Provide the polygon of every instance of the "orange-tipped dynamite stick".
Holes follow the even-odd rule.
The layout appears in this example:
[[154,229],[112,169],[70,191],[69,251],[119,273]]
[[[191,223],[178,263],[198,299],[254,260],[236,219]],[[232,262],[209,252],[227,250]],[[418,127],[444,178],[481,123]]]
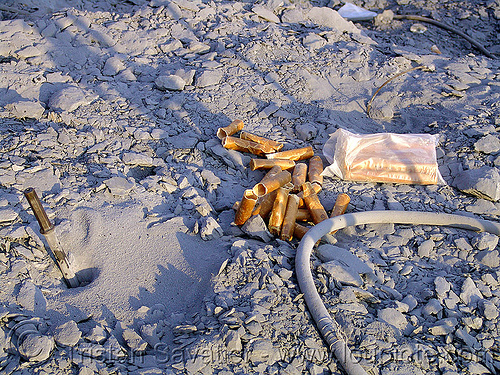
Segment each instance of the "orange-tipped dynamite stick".
[[230,125],[226,126],[227,127],[219,128],[217,131],[217,137],[222,140],[223,139],[228,136],[230,136],[234,134],[240,130],[243,129],[244,125],[243,121],[237,119],[237,120],[232,121]]
[[272,148],[254,142],[231,136],[228,136],[222,139],[222,144],[224,148],[238,151],[251,153],[257,155],[264,155],[268,153],[273,152]]
[[272,168],[275,166],[279,166],[281,170],[286,170],[295,167],[295,161],[291,160],[283,159],[251,159],[250,164],[250,169],[253,171],[259,169],[267,169]]
[[345,194],[346,193],[342,193],[337,196],[336,201],[330,215],[330,218],[344,214],[349,204],[351,199],[350,199],[349,195]]
[[283,148],[283,144],[279,142],[250,133],[243,131],[240,134],[240,138],[243,139],[255,142],[261,144],[265,145],[271,148],[275,151],[279,151]]
[[303,238],[303,237],[309,229],[309,228],[297,223],[295,223],[294,231],[293,235],[299,240]]
[[268,217],[270,212],[272,211],[275,199],[277,194],[277,190],[275,190],[259,198],[258,204],[259,206],[259,214],[264,220]]
[[[330,218],[344,214],[349,204],[351,199],[350,199],[349,195],[345,194],[346,193],[342,193],[337,196],[337,197],[336,201],[330,215]],[[331,235],[335,234],[338,231],[336,230],[329,233]]]
[[273,207],[269,221],[268,227],[271,234],[276,235],[280,235],[281,228],[283,221],[286,208],[287,201],[289,190],[280,187],[277,191],[276,198],[274,202]]
[[242,225],[251,217],[257,201],[257,196],[253,193],[252,189],[246,189],[244,193],[242,199],[236,212],[234,221],[236,225]]
[[297,163],[293,171],[292,176],[292,182],[294,186],[294,191],[299,191],[302,184],[306,182],[307,172],[307,165],[304,163]]
[[309,167],[308,178],[309,182],[318,184],[318,185],[322,187],[323,181],[323,177],[321,174],[323,171],[323,164],[322,160],[320,156],[314,156],[310,159],[309,163]]
[[[254,210],[254,214],[258,214],[263,218],[267,218],[273,207],[275,196],[276,198],[276,190],[263,196],[258,198],[257,205],[256,209]],[[277,173],[281,172],[281,168],[279,166],[275,166],[269,170],[262,179],[259,183],[266,183],[266,181],[271,180]],[[258,209],[257,213],[255,211]]]
[[68,256],[61,246],[56,236],[54,226],[50,221],[46,213],[36,192],[33,188],[29,188],[24,191],[24,194],[27,199],[40,226],[40,233],[43,234],[46,239],[50,249],[55,257],[56,263],[61,272],[68,287],[79,287],[79,282],[74,272],[71,268]]
[[312,221],[312,218],[308,209],[300,208],[299,207],[297,214],[296,221],[308,221],[306,222]]
[[313,188],[310,182],[307,182],[302,185],[302,189],[304,193],[303,200],[311,215],[313,222],[317,224],[322,221],[328,219],[328,216],[325,210]]
[[275,175],[281,172],[283,170],[278,166],[274,166],[267,172],[261,180],[260,183],[264,183],[269,180]]
[[311,146],[295,149],[268,154],[265,156],[269,159],[285,159],[297,161],[306,159],[310,158],[314,156],[314,152]]
[[286,171],[281,171],[283,172],[278,173],[268,180],[262,183],[262,182],[256,184],[253,188],[254,193],[259,197],[263,196],[281,187],[291,181],[291,176],[290,172]]
[[[300,199],[299,204],[299,208],[301,208],[305,207],[305,204],[303,200],[304,194],[303,190],[296,194],[298,195]],[[318,194],[322,189],[322,187],[317,183],[311,183],[313,189],[316,194]],[[301,187],[302,189],[302,186]]]
[[[260,214],[260,205],[257,203],[253,211],[252,212],[252,216]],[[232,209],[237,212],[240,206],[241,201],[237,201],[233,204]]]
[[289,194],[286,209],[281,231],[280,239],[286,241],[291,241],[293,237],[293,234],[296,223],[296,219],[297,215],[299,200],[298,196],[294,194]]

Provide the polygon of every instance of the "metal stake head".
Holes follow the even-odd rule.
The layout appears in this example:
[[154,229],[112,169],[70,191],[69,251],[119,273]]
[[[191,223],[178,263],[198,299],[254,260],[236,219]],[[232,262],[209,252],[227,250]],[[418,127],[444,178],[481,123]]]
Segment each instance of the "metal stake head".
[[50,221],[34,188],[30,188],[25,189],[24,194],[27,199],[40,226],[40,232],[43,234],[53,229],[54,225]]

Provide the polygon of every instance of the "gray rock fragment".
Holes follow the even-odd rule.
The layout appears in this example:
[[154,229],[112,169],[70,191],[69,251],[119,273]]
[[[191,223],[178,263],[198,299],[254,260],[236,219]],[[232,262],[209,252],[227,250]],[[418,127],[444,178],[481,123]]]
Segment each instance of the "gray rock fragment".
[[92,40],[97,42],[98,43],[103,47],[110,47],[115,46],[116,42],[112,37],[108,35],[107,30],[105,27],[95,24],[93,24],[91,29],[89,30],[89,34]]
[[457,324],[458,324],[458,320],[456,318],[452,317],[453,318],[446,318],[438,321],[432,326],[428,329],[430,334],[437,336],[446,335],[453,332],[454,331]]
[[76,322],[72,320],[58,326],[54,330],[54,338],[57,343],[64,346],[73,346],[77,344],[81,337],[82,333],[78,327]]
[[301,140],[307,141],[312,139],[316,137],[317,135],[318,129],[312,124],[301,124],[296,127],[296,131],[298,136]]
[[351,269],[351,268],[334,260],[322,264],[320,267],[321,270],[328,274],[332,277],[338,282],[345,285],[349,285],[361,287],[364,283],[359,274]]
[[464,304],[468,305],[476,305],[478,301],[482,300],[483,296],[472,279],[469,277],[467,277],[463,284],[461,289],[460,298]]
[[44,295],[39,288],[30,281],[24,281],[21,287],[17,296],[17,303],[27,310],[32,312],[36,315],[41,316],[45,314],[46,310],[47,302]]
[[174,39],[175,40],[171,40],[166,43],[159,46],[162,51],[162,52],[167,53],[177,50],[183,47],[183,46],[180,40]]
[[178,69],[175,73],[175,75],[180,77],[184,80],[186,85],[192,85],[196,71],[193,69],[186,70],[184,69]]
[[35,46],[28,46],[26,47],[21,49],[16,52],[17,56],[21,59],[27,59],[33,57],[39,56],[43,54],[43,51],[38,48]]
[[202,72],[200,76],[196,79],[196,84],[195,82],[196,87],[201,88],[207,87],[219,84],[221,82],[223,75],[223,71],[221,70],[207,70],[203,72]]
[[423,312],[428,315],[435,315],[439,314],[442,310],[442,307],[440,301],[434,298],[433,298],[428,301],[428,303],[422,308]]
[[114,76],[122,71],[127,68],[126,67],[122,61],[117,57],[113,56],[106,60],[106,62],[103,69],[102,74],[108,76]]
[[240,352],[242,349],[242,344],[240,335],[238,331],[236,330],[230,330],[227,336],[226,337],[225,342],[227,349],[229,353],[234,352]]
[[293,8],[291,9],[287,9],[283,12],[281,16],[282,22],[291,23],[302,23],[306,21],[305,15],[300,8]]
[[221,227],[217,221],[211,216],[201,217],[201,226],[200,235],[203,240],[210,240],[219,238],[223,236],[223,231]]
[[220,178],[215,175],[214,172],[208,169],[204,169],[201,173],[202,178],[204,179],[207,184],[211,185],[216,186],[220,185],[221,181]]
[[164,76],[159,76],[155,81],[155,85],[161,90],[182,91],[186,85],[186,81],[181,77],[177,75],[162,75]]
[[461,237],[455,240],[454,241],[454,242],[458,249],[461,250],[468,252],[469,252],[474,249],[473,248],[467,241],[465,238]]
[[471,244],[479,250],[488,250],[490,251],[495,249],[498,244],[499,240],[498,236],[494,234],[486,232],[482,232],[472,239]]
[[495,167],[482,166],[481,168],[463,171],[457,175],[453,181],[453,185],[458,189],[467,194],[473,195],[481,198],[493,201],[498,201],[500,198],[500,175]]
[[108,336],[106,331],[102,326],[98,325],[94,327],[90,330],[90,331],[85,337],[85,339],[92,343],[98,344],[102,344],[107,338]]
[[497,319],[499,315],[499,311],[497,306],[491,301],[487,300],[483,300],[481,304],[480,305],[482,313],[485,319],[489,320],[493,320]]
[[377,27],[378,26],[391,23],[394,17],[394,13],[392,10],[388,9],[389,10],[385,10],[381,13],[376,16],[375,15],[374,22]]
[[17,118],[31,118],[40,119],[45,112],[45,108],[37,101],[18,101],[13,103],[7,104],[5,107],[11,114]]
[[361,31],[351,22],[346,20],[336,11],[331,8],[325,7],[312,7],[306,15],[306,18],[313,23],[319,26],[327,27],[342,32],[346,31],[354,33],[358,33]]
[[270,10],[263,6],[258,4],[253,6],[252,11],[260,17],[267,21],[277,23],[281,22],[280,21],[280,19]]
[[174,3],[178,5],[181,8],[183,8],[194,12],[198,12],[200,10],[198,5],[196,1],[186,0],[175,0]]
[[202,43],[198,41],[192,41],[193,42],[190,42],[188,48],[187,46],[187,50],[191,53],[205,54],[206,53],[210,51],[210,46],[204,43]]
[[[334,272],[339,270],[339,267],[345,271],[342,273],[346,278],[348,274],[352,277],[351,281],[356,283],[349,285],[360,286],[364,283],[360,277],[361,274],[369,282],[374,283],[377,279],[372,269],[363,261],[349,251],[340,247],[328,244],[325,244],[318,247],[317,254],[320,259],[325,262],[322,266],[329,273],[331,273],[333,278],[337,279]],[[349,279],[344,278],[344,283]]]
[[418,249],[418,253],[419,257],[423,258],[425,257],[429,257],[431,250],[433,250],[435,245],[434,241],[430,239],[423,242],[419,245]]
[[475,203],[472,204],[467,206],[466,209],[467,211],[478,214],[483,214],[500,215],[500,208],[496,206],[499,204],[497,203],[491,202],[491,201],[483,199],[477,199]]
[[324,38],[314,33],[309,33],[303,38],[302,42],[303,46],[311,51],[313,51],[321,48],[328,42]]
[[260,111],[258,115],[261,119],[267,118],[278,111],[280,108],[280,107],[277,103],[271,102],[271,103]]
[[132,152],[128,152],[123,155],[122,159],[125,164],[130,165],[142,166],[147,167],[151,167],[155,164],[153,164],[153,159],[149,156],[145,154],[143,154]]
[[203,356],[196,356],[195,358],[189,359],[186,362],[185,366],[184,366],[186,371],[188,375],[192,375],[199,374],[207,365],[206,361]]
[[273,237],[269,231],[264,221],[260,215],[252,215],[245,223],[241,228],[242,231],[248,235],[253,238],[259,239],[266,243],[272,241]]
[[39,195],[50,192],[51,193],[59,193],[61,190],[61,181],[59,177],[59,173],[50,167],[51,168],[45,168],[35,171],[27,169],[17,173],[16,178],[16,182],[20,185],[20,189],[24,190],[29,187],[31,187],[35,189]]
[[391,210],[404,211],[404,207],[400,202],[393,198],[388,198],[387,203],[388,209]]
[[409,308],[408,311],[411,311],[417,307],[418,303],[418,302],[413,295],[410,294],[406,296],[401,302],[406,304]]
[[155,348],[158,343],[160,343],[160,338],[158,334],[158,326],[155,322],[154,324],[144,324],[140,326],[140,333],[142,338],[153,348]]
[[45,27],[41,32],[41,35],[46,38],[53,37],[54,37],[58,30],[58,26],[54,23],[51,23]]
[[133,82],[137,80],[137,78],[134,74],[130,68],[127,68],[123,70],[116,76],[119,81],[126,82]]
[[367,81],[371,79],[371,74],[370,70],[367,66],[363,66],[355,71],[352,75],[353,79],[359,82],[363,82]]
[[486,154],[494,154],[500,151],[500,140],[497,136],[490,134],[488,134],[477,141],[474,145],[475,150]]
[[483,250],[476,255],[476,259],[482,264],[486,266],[491,268],[495,268],[499,266],[500,264],[500,259],[498,250],[488,251],[490,250]]
[[71,112],[83,105],[87,105],[94,101],[96,97],[91,95],[87,96],[81,89],[75,86],[70,86],[61,89],[53,94],[50,98],[48,104],[49,108],[56,111],[64,111]]
[[165,139],[169,137],[169,133],[165,130],[156,128],[151,131],[151,137],[156,140]]
[[54,341],[51,337],[35,333],[25,336],[18,349],[21,356],[27,360],[31,362],[38,362],[43,361],[49,358],[54,348]]
[[9,207],[3,207],[1,208],[0,209],[0,223],[6,223],[11,222],[17,219],[19,215],[15,210]]
[[113,195],[121,196],[125,195],[129,192],[134,188],[135,184],[129,181],[125,178],[123,177],[115,176],[104,181],[105,184],[109,189]]
[[230,150],[225,148],[218,142],[215,139],[214,142],[208,141],[206,144],[206,148],[209,152],[219,156],[222,160],[228,167],[243,171],[249,163],[250,159],[247,155],[234,150]]
[[[470,362],[467,364],[467,368],[468,374],[475,375],[488,375],[493,373],[491,369],[493,369],[496,373],[496,367],[490,364],[491,368],[490,369],[486,367],[482,364],[477,362]],[[447,373],[444,375],[448,375]]]
[[443,301],[445,305],[448,309],[453,310],[456,308],[458,302],[460,302],[460,298],[456,293],[451,290],[449,292],[448,298],[444,299],[444,301]]
[[444,298],[449,290],[451,289],[451,285],[444,277],[440,276],[437,276],[434,281],[435,289],[436,293],[439,298]]
[[123,338],[127,344],[130,349],[135,352],[141,352],[145,350],[147,346],[147,342],[140,337],[134,330],[128,328],[124,330],[122,334]]
[[353,312],[359,314],[365,315],[368,314],[368,311],[364,305],[360,303],[356,302],[351,302],[353,303],[347,303],[337,304],[335,307],[342,310]]
[[248,344],[245,349],[246,358],[253,364],[256,365],[260,363],[265,363],[268,365],[273,365],[279,358],[279,350],[273,346],[272,342],[266,339],[258,339]]
[[371,107],[369,113],[369,117],[373,119],[384,120],[388,120],[393,118],[394,116],[394,111],[392,107],[388,104],[384,105],[381,106],[376,103],[374,103]]
[[383,321],[389,324],[402,331],[404,331],[408,325],[408,322],[404,314],[394,308],[386,308],[378,311],[378,318]]
[[456,337],[460,338],[471,350],[476,351],[480,350],[481,349],[481,345],[477,340],[477,339],[465,331],[465,329],[457,329],[455,333]]

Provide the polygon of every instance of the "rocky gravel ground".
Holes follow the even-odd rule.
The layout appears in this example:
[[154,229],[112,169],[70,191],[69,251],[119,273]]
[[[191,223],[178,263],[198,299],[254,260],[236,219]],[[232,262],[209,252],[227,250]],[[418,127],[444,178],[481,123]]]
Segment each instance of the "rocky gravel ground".
[[[242,118],[246,130],[284,143],[286,149],[311,145],[319,156],[329,135],[340,127],[358,133],[394,132],[439,134],[438,163],[446,184],[426,186],[351,182],[327,177],[319,197],[329,211],[339,193],[348,193],[352,200],[347,212],[398,210],[456,213],[497,221],[500,214],[500,72],[500,1],[353,1],[357,5],[379,13],[375,20],[351,23],[337,15],[341,2],[274,0],[260,2],[167,0],[51,1],[6,1],[1,5],[0,46],[0,371],[4,374],[248,374],[342,374],[342,370],[326,348],[307,309],[293,270],[297,241],[285,242],[260,232],[258,226],[236,227],[232,205],[264,175],[248,168],[251,155],[222,148],[216,129]],[[319,292],[366,371],[375,374],[492,374],[500,372],[500,260],[497,236],[456,229],[385,224],[360,226],[336,232],[335,245],[323,244],[316,249],[311,264]],[[44,241],[22,192],[27,186],[37,189],[51,219],[71,233],[73,227],[68,213],[96,201],[139,204],[145,220],[153,226],[182,218],[185,233],[214,244],[226,256],[198,310],[170,311],[153,290],[149,301],[123,316],[65,311],[55,315],[52,306],[69,294],[44,247]],[[462,37],[431,24],[393,18],[393,14],[416,14],[439,20],[467,33],[497,58],[489,58]],[[368,116],[365,107],[376,90],[390,77],[421,64],[426,68],[407,73],[387,84],[375,98]],[[349,264],[338,261],[338,254],[347,251],[357,256],[365,267],[348,273]],[[88,274],[89,288],[103,277],[98,268]],[[75,254],[84,263],[85,254]]]

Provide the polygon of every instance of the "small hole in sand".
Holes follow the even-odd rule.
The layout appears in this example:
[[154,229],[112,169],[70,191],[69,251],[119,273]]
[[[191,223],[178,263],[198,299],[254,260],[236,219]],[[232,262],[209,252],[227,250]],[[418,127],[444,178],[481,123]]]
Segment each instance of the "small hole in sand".
[[79,287],[82,287],[87,286],[93,282],[99,276],[99,272],[98,268],[93,267],[95,268],[87,268],[76,272],[76,276],[79,282]]

